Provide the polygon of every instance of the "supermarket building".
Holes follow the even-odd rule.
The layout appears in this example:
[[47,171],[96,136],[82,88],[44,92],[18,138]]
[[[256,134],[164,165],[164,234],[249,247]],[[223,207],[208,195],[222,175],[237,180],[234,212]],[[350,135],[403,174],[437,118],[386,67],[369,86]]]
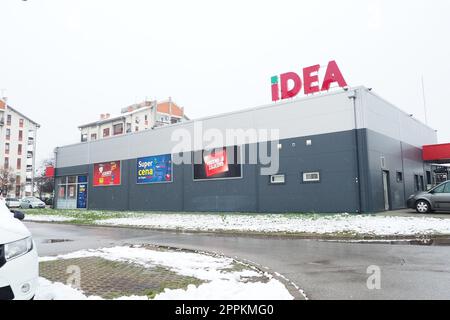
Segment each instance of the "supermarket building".
[[[404,208],[407,196],[435,183],[431,164],[423,160],[422,151],[423,146],[437,143],[437,132],[364,87],[355,87],[276,102],[268,105],[116,136],[56,148],[56,207],[142,211],[287,212],[374,212]],[[278,171],[268,175],[261,175],[261,169],[267,165],[249,162],[241,156],[268,145],[275,145],[269,139],[259,136],[245,144],[214,146],[223,150],[210,154],[205,151],[207,143],[194,146],[181,155],[191,159],[200,154],[200,163],[174,163],[176,142],[173,138],[174,133],[183,132],[194,135],[199,123],[204,130],[213,129],[224,134],[228,130],[278,130],[279,136],[276,143],[279,160]]]

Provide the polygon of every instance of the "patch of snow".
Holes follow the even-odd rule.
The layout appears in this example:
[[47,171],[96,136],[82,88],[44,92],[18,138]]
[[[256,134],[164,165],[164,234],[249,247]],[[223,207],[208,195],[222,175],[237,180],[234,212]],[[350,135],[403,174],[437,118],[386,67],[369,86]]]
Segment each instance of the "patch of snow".
[[157,300],[203,300],[205,299],[212,300],[292,300],[293,298],[286,289],[282,283],[277,280],[273,279],[266,283],[258,282],[248,282],[230,281],[219,279],[203,284],[197,287],[190,284],[186,290],[180,289],[165,289],[165,291],[157,295],[154,299]]
[[[114,247],[95,250],[83,250],[68,254],[52,257],[42,257],[39,261],[49,261],[59,259],[67,259],[89,257],[100,257],[106,260],[135,263],[148,268],[153,268],[157,266],[163,266],[181,275],[193,277],[208,282],[197,286],[189,285],[187,289],[166,289],[155,297],[155,299],[185,299],[189,300],[206,299],[222,299],[226,300],[233,299],[294,299],[283,284],[266,273],[265,274],[252,270],[234,271],[230,270],[235,260],[225,257],[215,257],[204,254],[176,251],[166,251],[150,250],[138,247]],[[76,299],[94,299],[99,297],[87,297],[77,290],[62,284],[52,283],[44,279],[42,288],[39,297],[52,297],[47,288],[53,288],[57,291],[61,289],[61,294],[55,293],[56,297],[68,297],[72,296]],[[264,276],[270,280],[266,283],[256,280]],[[120,299],[133,299],[142,297],[123,297]],[[251,283],[246,280],[252,278]]]
[[38,222],[63,222],[72,221],[76,219],[72,217],[59,216],[57,215],[25,215],[25,221]]
[[115,225],[164,229],[196,231],[230,231],[276,233],[300,233],[323,234],[342,233],[376,235],[391,236],[395,235],[442,234],[450,234],[450,219],[446,219],[422,217],[398,217],[366,215],[359,215],[339,214],[327,216],[297,215],[293,216],[269,214],[263,215],[231,215],[223,216],[219,215],[183,214],[149,214],[143,217],[109,219],[97,221],[96,224],[107,225]]
[[[87,296],[77,289],[65,284],[56,282],[52,282],[44,278],[40,277],[39,280],[39,287],[35,296],[35,300],[104,300],[98,296]],[[123,296],[113,300],[148,300],[147,296]]]

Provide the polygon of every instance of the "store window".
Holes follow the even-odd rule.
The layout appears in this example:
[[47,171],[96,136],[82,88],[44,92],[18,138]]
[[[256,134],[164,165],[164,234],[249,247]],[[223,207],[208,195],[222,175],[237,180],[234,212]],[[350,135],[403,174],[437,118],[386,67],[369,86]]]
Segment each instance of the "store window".
[[57,196],[56,207],[59,209],[87,209],[87,176],[83,175],[81,176],[71,176],[59,177],[56,179],[57,189]]
[[270,184],[285,184],[285,175],[283,174],[278,174],[276,175],[271,175],[270,178]]
[[431,171],[426,171],[426,177],[427,185],[431,185],[432,183],[431,175]]
[[421,191],[420,190],[419,177],[418,175],[414,175],[414,188],[415,192]]
[[320,182],[320,173],[318,172],[304,172],[303,175],[303,182]]

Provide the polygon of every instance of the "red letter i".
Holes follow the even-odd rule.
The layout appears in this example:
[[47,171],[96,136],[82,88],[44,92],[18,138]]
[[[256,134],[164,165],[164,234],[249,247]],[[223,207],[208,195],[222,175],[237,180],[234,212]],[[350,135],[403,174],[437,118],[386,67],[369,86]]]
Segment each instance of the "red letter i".
[[279,96],[278,78],[278,76],[273,76],[272,78],[271,76],[271,81],[272,97],[272,101],[278,101],[280,99]]

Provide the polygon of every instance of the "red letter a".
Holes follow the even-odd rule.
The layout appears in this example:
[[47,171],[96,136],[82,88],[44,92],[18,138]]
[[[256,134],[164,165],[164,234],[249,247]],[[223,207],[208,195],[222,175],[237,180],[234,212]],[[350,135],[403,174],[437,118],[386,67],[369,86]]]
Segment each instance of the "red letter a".
[[324,79],[321,91],[325,91],[330,89],[330,85],[335,82],[337,82],[340,87],[344,87],[348,86],[342,75],[335,61],[334,60],[329,62]]

